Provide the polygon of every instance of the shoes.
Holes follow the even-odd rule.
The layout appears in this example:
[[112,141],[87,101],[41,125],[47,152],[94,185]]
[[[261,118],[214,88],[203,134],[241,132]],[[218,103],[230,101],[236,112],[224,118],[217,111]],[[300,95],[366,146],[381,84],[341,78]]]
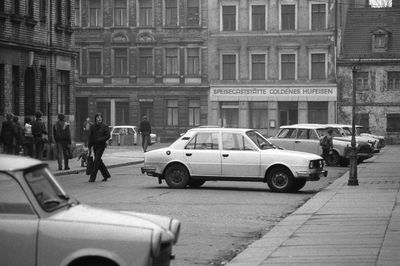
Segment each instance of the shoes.
[[106,182],[108,178],[104,178],[103,177],[102,182]]
[[69,167],[65,167],[64,170],[70,170],[70,168]]
[[87,181],[90,182],[94,182],[96,180],[91,178]]
[[62,169],[62,167],[58,167],[58,170],[61,171]]

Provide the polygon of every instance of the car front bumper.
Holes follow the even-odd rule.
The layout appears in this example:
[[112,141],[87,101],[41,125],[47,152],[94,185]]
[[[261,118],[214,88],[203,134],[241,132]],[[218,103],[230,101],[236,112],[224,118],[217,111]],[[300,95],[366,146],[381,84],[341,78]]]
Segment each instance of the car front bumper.
[[320,180],[321,177],[326,177],[328,173],[328,171],[324,170],[321,171],[313,173],[309,171],[297,171],[297,177],[300,178],[304,178],[308,181],[316,181]]

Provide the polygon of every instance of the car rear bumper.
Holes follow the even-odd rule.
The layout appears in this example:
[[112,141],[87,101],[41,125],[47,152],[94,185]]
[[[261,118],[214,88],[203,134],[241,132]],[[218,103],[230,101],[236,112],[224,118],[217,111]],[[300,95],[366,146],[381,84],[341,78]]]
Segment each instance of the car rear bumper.
[[156,172],[156,168],[154,167],[141,167],[141,173],[144,174],[148,174],[146,175],[158,177],[160,176],[160,174]]
[[305,178],[308,181],[316,181],[320,180],[321,177],[326,177],[329,171],[323,170],[322,171],[314,173],[310,173],[309,171],[298,171],[297,173],[297,177],[301,178]]

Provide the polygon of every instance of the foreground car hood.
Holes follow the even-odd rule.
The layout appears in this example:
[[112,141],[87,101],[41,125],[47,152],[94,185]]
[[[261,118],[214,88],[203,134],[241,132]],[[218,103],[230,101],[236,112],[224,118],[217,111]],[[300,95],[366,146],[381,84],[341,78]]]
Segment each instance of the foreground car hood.
[[91,207],[87,205],[78,205],[60,212],[50,218],[50,219],[91,224],[104,224],[118,226],[127,226],[155,230],[162,230],[162,242],[171,241],[175,238],[172,233],[168,230],[169,226],[165,227],[161,224],[158,224],[157,221],[161,221],[163,224],[167,224],[170,218],[166,217],[158,216],[159,218],[151,220],[152,215],[141,215],[135,212],[125,213]]
[[[288,150],[275,149],[273,150],[262,150],[262,152],[264,152],[271,153],[267,151],[271,151],[278,156],[276,157],[278,161],[278,158],[291,158],[295,157],[296,158],[300,158],[310,160],[315,160],[323,158],[318,155],[310,153],[298,151]],[[282,157],[278,157],[279,156],[283,156]]]

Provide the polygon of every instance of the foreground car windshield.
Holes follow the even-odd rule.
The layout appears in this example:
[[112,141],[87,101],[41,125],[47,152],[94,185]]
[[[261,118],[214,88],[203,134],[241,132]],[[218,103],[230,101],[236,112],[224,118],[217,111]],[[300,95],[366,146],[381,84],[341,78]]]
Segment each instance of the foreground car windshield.
[[25,179],[32,191],[41,207],[47,212],[51,212],[68,204],[68,196],[61,189],[52,179],[50,171],[46,168],[40,168],[29,171],[26,171],[24,174]]
[[257,132],[253,131],[250,131],[246,132],[246,134],[256,145],[259,149],[274,149],[275,147],[274,145],[270,143],[267,139]]

